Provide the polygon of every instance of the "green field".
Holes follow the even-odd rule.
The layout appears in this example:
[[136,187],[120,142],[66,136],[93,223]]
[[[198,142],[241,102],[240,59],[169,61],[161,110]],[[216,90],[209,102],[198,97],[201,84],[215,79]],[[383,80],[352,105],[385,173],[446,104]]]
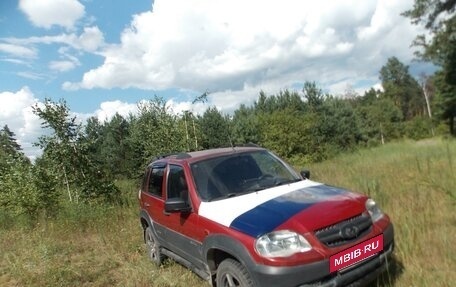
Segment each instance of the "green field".
[[[375,286],[453,286],[456,281],[456,224],[456,141],[433,139],[419,142],[400,142],[340,156],[332,160],[307,166],[311,170],[313,179],[371,195],[390,216],[395,224],[396,236],[396,251],[390,269]],[[31,224],[22,218],[11,218],[0,212],[0,286],[210,286],[196,275],[177,264],[169,261],[159,268],[153,266],[146,258],[138,218],[137,189],[134,183],[118,183],[128,196],[127,204],[122,207],[68,205],[53,219],[39,219],[38,223]]]

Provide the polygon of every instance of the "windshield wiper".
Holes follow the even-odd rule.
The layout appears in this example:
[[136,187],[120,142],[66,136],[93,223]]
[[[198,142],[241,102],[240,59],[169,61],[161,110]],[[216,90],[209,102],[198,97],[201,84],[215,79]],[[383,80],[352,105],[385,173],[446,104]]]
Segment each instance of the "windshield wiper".
[[283,180],[276,182],[275,186],[279,186],[281,185],[294,183],[302,180],[298,178],[299,179]]

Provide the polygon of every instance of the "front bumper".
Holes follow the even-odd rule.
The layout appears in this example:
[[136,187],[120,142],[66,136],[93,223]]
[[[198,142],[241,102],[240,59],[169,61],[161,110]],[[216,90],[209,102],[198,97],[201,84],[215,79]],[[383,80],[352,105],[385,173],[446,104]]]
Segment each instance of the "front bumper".
[[252,275],[260,286],[264,287],[273,286],[290,286],[311,287],[319,286],[323,287],[352,286],[364,286],[376,279],[388,266],[388,260],[394,249],[394,231],[393,226],[391,223],[384,232],[384,250],[378,255],[360,263],[349,269],[342,272],[329,273],[329,259],[301,266],[287,267],[276,267],[261,265],[257,265],[249,270],[253,270]]

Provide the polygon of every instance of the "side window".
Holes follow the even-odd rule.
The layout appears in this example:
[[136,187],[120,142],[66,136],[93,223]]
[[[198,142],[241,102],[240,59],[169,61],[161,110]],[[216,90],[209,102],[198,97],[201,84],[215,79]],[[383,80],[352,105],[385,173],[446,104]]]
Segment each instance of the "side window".
[[163,176],[164,172],[164,167],[152,167],[152,170],[150,171],[149,178],[148,192],[152,194],[161,197],[162,195]]
[[170,165],[169,170],[167,188],[167,198],[180,198],[188,202],[188,190],[187,183],[184,172],[183,167],[175,165]]

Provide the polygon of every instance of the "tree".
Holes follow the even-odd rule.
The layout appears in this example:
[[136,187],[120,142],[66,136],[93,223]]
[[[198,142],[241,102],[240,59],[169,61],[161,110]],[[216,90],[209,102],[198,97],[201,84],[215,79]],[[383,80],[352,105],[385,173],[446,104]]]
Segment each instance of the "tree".
[[442,69],[436,75],[436,85],[439,104],[437,106],[438,110],[436,112],[443,120],[447,121],[450,130],[450,134],[456,136],[454,125],[454,119],[456,112],[456,107],[453,103],[456,101],[456,93],[452,92],[456,89],[456,12],[456,0],[415,0],[413,8],[403,13],[404,16],[409,17],[414,24],[423,24],[428,32],[428,36],[424,35],[418,35],[413,44],[423,50],[417,51],[416,54],[420,59],[432,62]]
[[22,148],[18,143],[13,132],[9,128],[6,124],[0,131],[0,174],[4,170],[10,161],[15,160],[23,161],[27,163],[30,163],[28,159],[22,152]]
[[46,160],[47,166],[55,177],[59,178],[60,185],[65,187],[70,201],[74,200],[78,203],[79,199],[89,201],[101,199],[103,200],[114,201],[118,199],[119,190],[108,177],[104,175],[101,167],[94,160],[89,157],[88,146],[83,138],[80,125],[76,124],[76,117],[70,117],[70,112],[64,100],[60,100],[57,104],[46,98],[43,107],[36,104],[33,108],[33,112],[43,120],[42,127],[47,128],[51,130],[51,135],[42,135],[36,145],[43,149],[43,156]]
[[317,122],[314,117],[314,114],[305,114],[295,110],[289,109],[285,109],[281,110],[277,110],[271,113],[264,113],[259,116],[261,139],[261,145],[272,150],[281,156],[290,159],[293,157],[298,157],[305,158],[305,161],[313,161],[318,154],[317,145],[314,141],[318,140],[314,137],[312,132],[313,124]]
[[259,143],[261,139],[259,129],[259,122],[257,117],[253,108],[247,107],[242,103],[239,108],[234,111],[234,115],[232,120],[233,134],[233,141],[236,143],[243,143],[241,144],[250,143]]
[[230,131],[229,119],[221,114],[216,107],[208,107],[202,117],[199,120],[199,125],[203,135],[202,142],[201,144],[204,149],[230,146],[232,143]]
[[434,78],[435,84],[437,88],[436,95],[436,112],[438,116],[442,119],[446,120],[449,127],[449,131],[451,135],[456,136],[455,117],[456,119],[456,85],[450,85],[446,82],[444,72],[440,71],[436,73]]
[[320,88],[318,88],[315,82],[309,82],[305,81],[303,89],[304,97],[307,101],[307,105],[312,111],[316,111],[320,108],[324,101],[325,97],[325,96]]
[[184,122],[179,119],[166,104],[162,98],[156,97],[154,99],[146,102],[140,102],[138,105],[138,115],[131,118],[130,126],[130,142],[132,157],[136,163],[136,174],[142,173],[146,164],[153,158],[159,155],[184,151],[186,148],[186,139]]
[[17,142],[14,132],[13,132],[9,129],[8,125],[5,125],[0,131],[0,148],[1,148],[6,152],[10,154],[14,154],[21,151],[22,149],[18,143]]
[[425,105],[420,86],[418,83],[410,74],[407,66],[402,63],[395,57],[391,57],[384,66],[380,69],[380,77],[384,91],[385,96],[392,99],[401,110],[406,120],[410,119],[417,115],[421,115],[423,113]]
[[374,100],[366,102],[363,104],[356,107],[356,112],[362,137],[362,141],[367,145],[374,145],[399,138],[403,135],[402,126],[403,116],[401,111],[394,103],[392,99],[384,97],[379,97]]

